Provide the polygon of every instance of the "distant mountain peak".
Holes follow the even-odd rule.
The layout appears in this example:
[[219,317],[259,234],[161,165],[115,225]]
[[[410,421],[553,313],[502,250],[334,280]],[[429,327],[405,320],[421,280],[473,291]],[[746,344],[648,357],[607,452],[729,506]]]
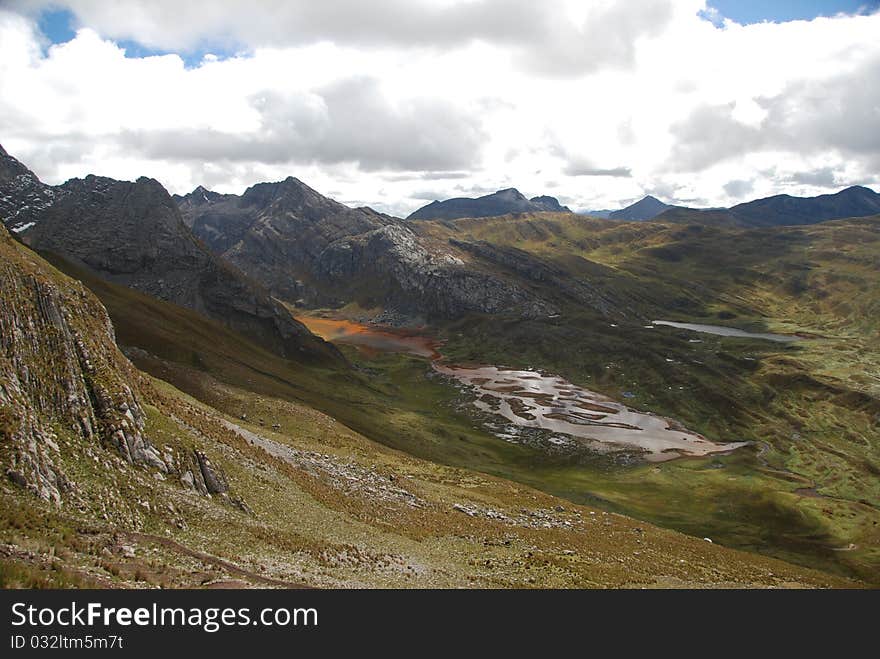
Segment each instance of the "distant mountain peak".
[[568,206],[561,205],[557,198],[547,195],[540,195],[542,196],[537,196],[530,199],[531,203],[541,206],[545,210],[551,212],[571,212],[571,210]]
[[435,200],[411,214],[408,219],[412,220],[429,219],[446,219],[492,217],[514,213],[543,212],[572,212],[566,207],[560,205],[557,199],[549,196],[540,196],[528,199],[517,188],[507,188],[476,198],[455,198],[442,201]]
[[635,221],[642,221],[651,219],[671,207],[650,194],[640,200],[620,210],[612,212],[608,215],[611,219]]
[[874,196],[878,194],[871,189],[865,186],[859,185],[854,185],[840,191],[838,194],[852,194],[867,195]]
[[181,197],[175,196],[175,201],[180,201],[182,200],[197,206],[215,202],[223,197],[221,194],[210,190],[201,185],[199,185],[189,193]]
[[492,194],[485,196],[487,197],[491,197],[495,196],[505,198],[510,198],[518,200],[525,200],[527,199],[520,191],[512,187],[499,190]]

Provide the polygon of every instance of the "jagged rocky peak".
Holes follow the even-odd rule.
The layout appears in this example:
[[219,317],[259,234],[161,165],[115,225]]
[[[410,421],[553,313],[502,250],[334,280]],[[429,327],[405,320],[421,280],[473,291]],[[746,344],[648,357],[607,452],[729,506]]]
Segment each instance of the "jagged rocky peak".
[[35,174],[15,158],[9,155],[0,144],[0,221],[12,232],[23,233],[35,226],[44,210],[53,204],[59,192],[51,186],[43,184]]
[[[412,225],[368,208],[351,208],[325,197],[292,176],[283,181],[253,185],[240,197],[229,197],[220,202],[200,208],[180,206],[196,235],[216,253],[222,255],[281,299],[317,306],[336,306],[354,300],[365,306],[381,306],[409,317],[453,318],[465,312],[514,311],[529,318],[553,314],[553,305],[541,301],[526,287],[488,269],[464,261],[450,246],[416,234]],[[513,188],[493,194],[506,207],[544,211]]]
[[12,240],[6,230],[0,227],[0,404],[0,432],[3,436],[3,467],[8,478],[42,498],[58,503],[77,486],[61,469],[61,453],[66,439],[74,438],[113,449],[127,462],[166,472],[169,467],[144,434],[145,416],[138,391],[136,371],[116,347],[113,328],[104,308],[85,286],[58,273],[40,258]]
[[184,229],[176,206],[161,184],[153,179],[141,178],[134,182],[116,180],[104,177],[90,175],[84,178],[71,179],[61,186],[65,194],[43,213],[37,225],[24,236],[25,242],[37,249],[48,250],[85,265],[96,272],[120,279],[120,283],[140,288],[146,287],[148,282],[133,279],[150,272],[159,272],[162,265],[171,273],[192,267],[198,260],[198,248],[195,241]]
[[265,210],[271,207],[278,211],[298,213],[312,219],[334,212],[343,212],[353,210],[340,203],[321,194],[297,178],[290,176],[282,181],[256,184],[247,189],[241,197],[241,205]]
[[354,209],[324,196],[296,178],[290,177],[282,181],[254,184],[240,196],[228,195],[218,202],[200,207],[181,204],[181,212],[196,236],[216,254],[228,260],[266,287],[274,295],[288,301],[297,301],[310,294],[302,285],[320,254],[330,243],[343,237],[361,234],[398,220],[381,215],[369,209]]
[[191,192],[179,199],[185,200],[195,205],[203,205],[212,203],[222,198],[222,194],[209,190],[201,185],[199,185]]
[[195,189],[184,195],[174,194],[172,198],[181,213],[184,223],[187,227],[192,228],[192,222],[190,221],[194,213],[203,212],[213,209],[215,205],[221,203],[226,199],[232,198],[237,199],[236,195],[223,194],[208,189],[199,184]]

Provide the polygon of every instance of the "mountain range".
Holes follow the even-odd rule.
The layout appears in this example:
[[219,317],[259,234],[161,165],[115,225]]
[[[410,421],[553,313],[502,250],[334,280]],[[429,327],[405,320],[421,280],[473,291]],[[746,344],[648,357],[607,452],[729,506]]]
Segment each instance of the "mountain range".
[[[622,221],[643,221],[654,220],[680,223],[694,222],[746,227],[802,225],[849,217],[864,217],[880,213],[880,194],[862,186],[852,186],[836,193],[803,198],[783,194],[742,203],[729,208],[698,209],[667,204],[650,195],[622,209],[612,210],[582,211],[584,215]],[[561,206],[555,198],[545,196],[528,199],[515,189],[511,188],[478,198],[455,198],[442,201],[434,201],[411,214],[408,220],[444,220],[493,217],[518,213],[571,212],[568,207]]]
[[[727,213],[732,223],[744,226],[787,226],[812,224],[847,217],[862,217],[880,214],[880,195],[867,187],[853,186],[832,194],[826,194],[813,197],[796,197],[784,194],[742,203],[727,209]],[[660,220],[666,219],[661,215]]]
[[655,219],[662,222],[716,224],[729,226],[756,227],[807,225],[825,221],[850,217],[865,217],[880,213],[880,195],[867,187],[853,186],[835,193],[809,197],[796,197],[783,194],[741,203],[729,208],[698,209],[667,205],[650,196],[624,209],[607,213],[610,219],[643,221]]
[[[334,349],[311,336],[281,304],[336,307],[353,301],[365,309],[380,308],[387,323],[406,323],[416,319],[452,319],[464,313],[512,313],[524,319],[551,316],[571,298],[612,317],[621,313],[636,292],[594,281],[573,281],[533,254],[502,249],[498,244],[438,237],[429,216],[449,221],[471,217],[485,218],[512,214],[571,213],[551,197],[526,198],[513,188],[475,199],[454,199],[430,204],[403,220],[366,208],[350,208],[324,196],[296,178],[251,186],[241,195],[216,193],[200,186],[188,194],[171,197],[156,180],[142,178],[132,183],[94,176],[71,180],[60,186],[47,186],[4,150],[0,156],[0,195],[10,209],[3,223],[30,247],[60,256],[105,278],[205,314],[272,346],[276,352],[305,359],[326,359]],[[783,195],[711,211],[671,207],[650,196],[609,216],[613,220],[757,226],[819,221],[878,212],[880,195],[866,188],[853,187],[834,195],[800,199]]]

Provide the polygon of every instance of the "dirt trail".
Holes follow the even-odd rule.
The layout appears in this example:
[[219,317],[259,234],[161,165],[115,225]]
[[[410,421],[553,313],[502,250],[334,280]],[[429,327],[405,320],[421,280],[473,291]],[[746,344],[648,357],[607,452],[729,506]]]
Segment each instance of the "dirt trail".
[[135,532],[128,532],[121,535],[139,543],[155,543],[209,564],[222,568],[230,573],[264,585],[292,589],[311,589],[312,587],[304,584],[284,581],[264,576],[237,566],[215,556],[191,549],[172,539],[154,535]]

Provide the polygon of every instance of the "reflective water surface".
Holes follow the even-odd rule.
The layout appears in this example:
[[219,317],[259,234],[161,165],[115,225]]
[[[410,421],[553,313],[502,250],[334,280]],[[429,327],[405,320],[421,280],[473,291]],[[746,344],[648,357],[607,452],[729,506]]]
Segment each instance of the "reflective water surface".
[[684,323],[670,321],[654,320],[652,325],[668,326],[681,329],[724,336],[761,339],[783,343],[792,342],[800,340],[798,336],[783,335],[768,333],[756,333],[729,327],[704,324]]
[[499,415],[515,425],[546,430],[593,442],[640,449],[646,452],[645,459],[658,462],[685,456],[701,456],[732,451],[746,443],[715,443],[696,433],[689,431],[674,420],[632,409],[610,398],[575,385],[560,377],[529,371],[503,369],[492,366],[466,367],[434,363],[435,370],[455,378],[474,389],[476,394],[475,405],[485,412]]

